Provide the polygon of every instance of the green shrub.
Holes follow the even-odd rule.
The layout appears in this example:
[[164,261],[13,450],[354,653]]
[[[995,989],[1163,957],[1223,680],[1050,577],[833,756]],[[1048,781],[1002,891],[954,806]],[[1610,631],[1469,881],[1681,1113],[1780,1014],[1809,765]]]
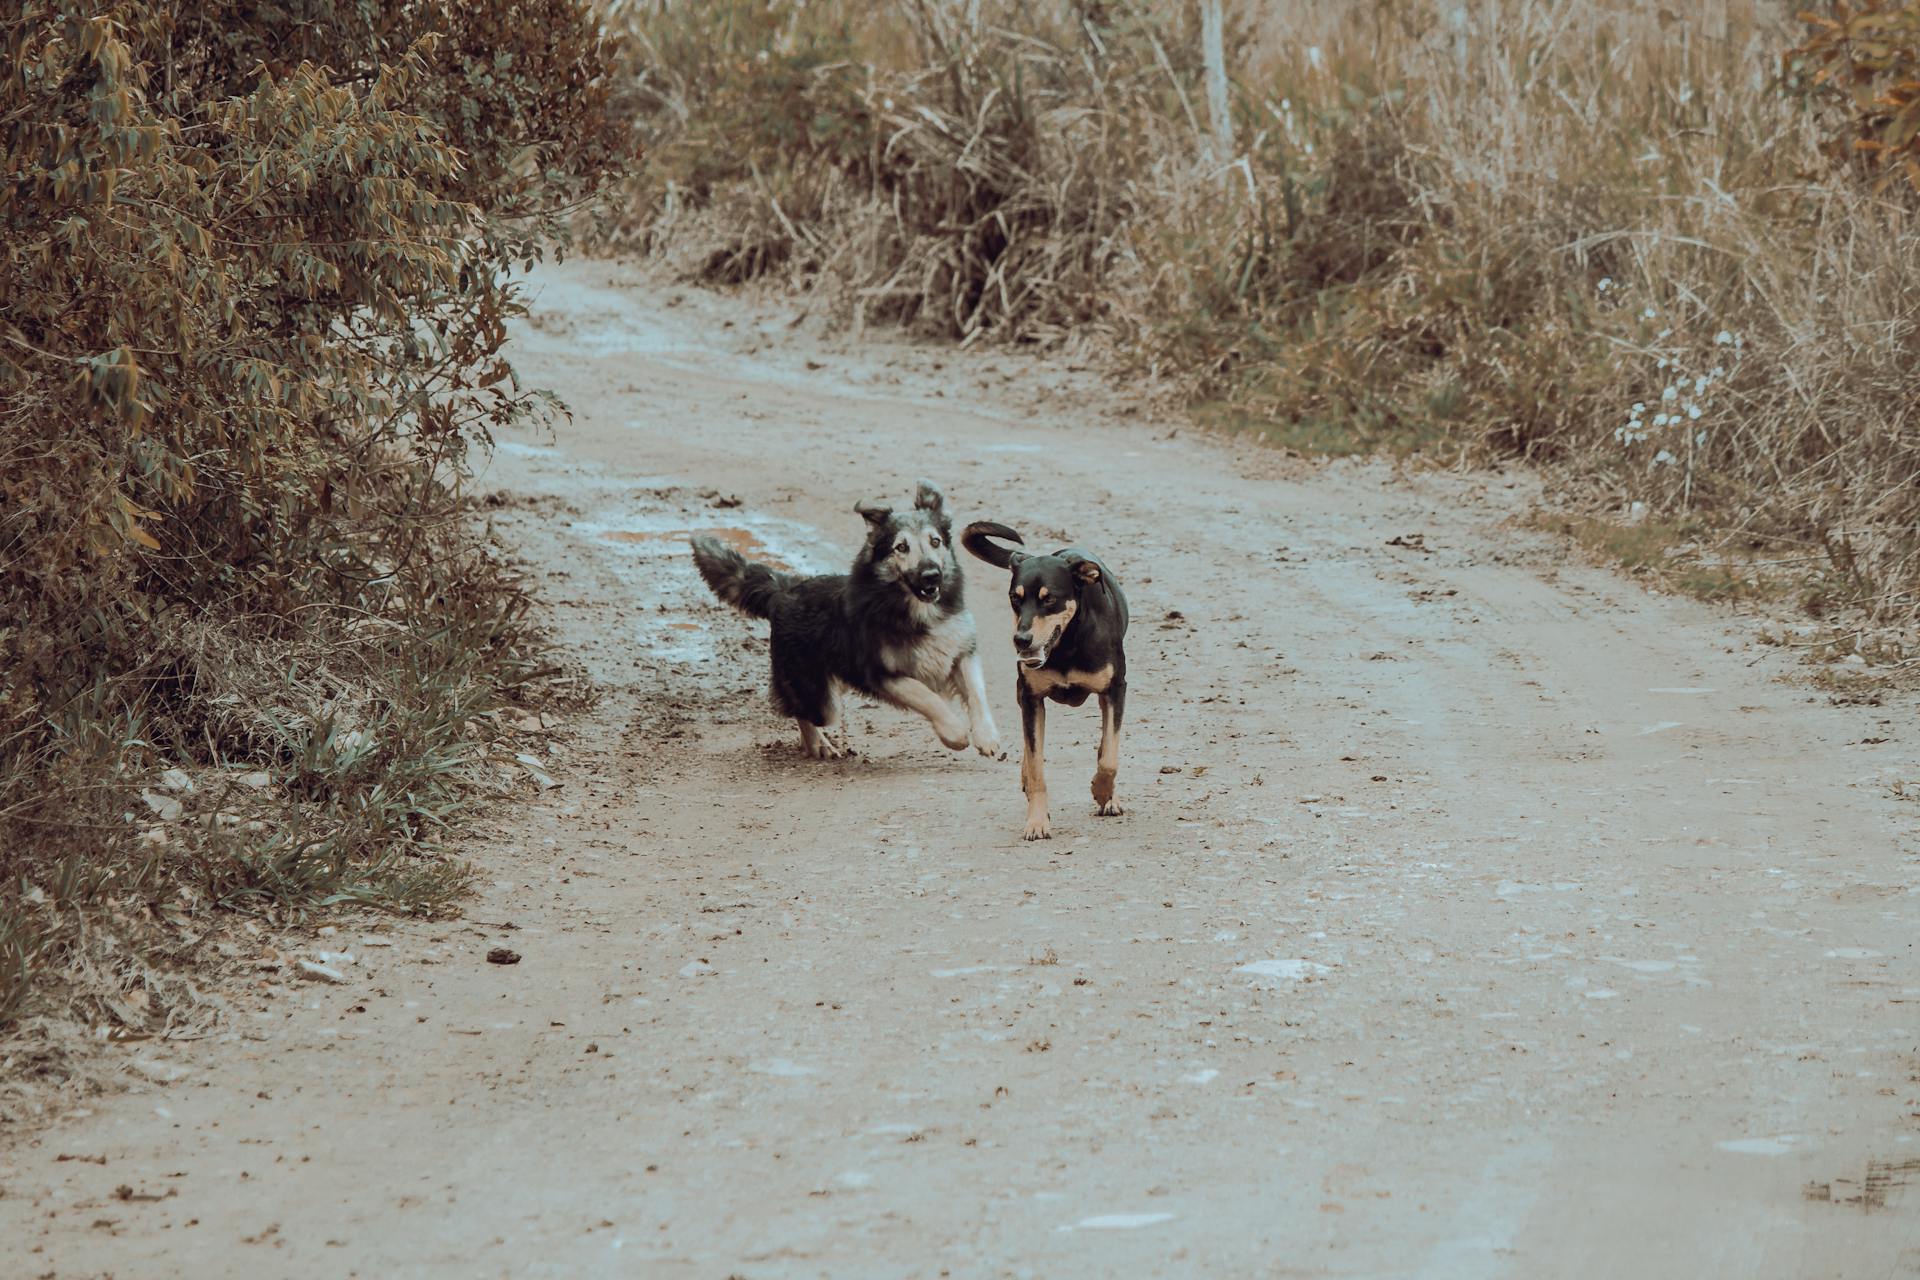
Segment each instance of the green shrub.
[[1823,11],[1802,11],[1800,21],[1808,28],[1805,41],[1785,55],[1789,81],[1809,94],[1838,106],[1845,123],[1828,149],[1882,173],[1881,185],[1898,180],[1920,194],[1920,4],[1909,0],[1832,0]]
[[[47,879],[66,857],[133,875],[157,858],[166,883],[205,879],[212,900],[313,903],[341,893],[377,899],[404,880],[379,874],[401,847],[426,847],[472,754],[470,722],[540,664],[520,594],[472,526],[459,491],[468,443],[547,404],[519,385],[501,353],[506,321],[521,309],[508,270],[532,263],[633,147],[610,107],[597,20],[584,1],[374,4],[24,0],[0,27],[0,661],[0,940],[0,1005],[7,1003],[7,949],[28,956],[21,919],[47,920]],[[306,787],[261,835],[216,829],[156,856],[134,850],[128,798],[153,767],[261,762]],[[377,745],[351,759],[312,754],[330,724]]]

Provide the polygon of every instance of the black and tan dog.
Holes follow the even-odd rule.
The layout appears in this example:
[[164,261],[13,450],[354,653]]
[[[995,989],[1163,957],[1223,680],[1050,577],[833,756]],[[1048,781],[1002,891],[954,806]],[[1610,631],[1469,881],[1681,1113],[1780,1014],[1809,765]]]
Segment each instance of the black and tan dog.
[[1073,547],[1042,556],[997,545],[991,538],[1023,543],[1020,533],[993,522],[975,522],[964,529],[961,542],[974,557],[1012,571],[1008,597],[1015,616],[1014,646],[1018,664],[1016,690],[1023,725],[1022,785],[1029,805],[1024,836],[1029,840],[1051,837],[1044,767],[1045,703],[1048,699],[1077,708],[1091,695],[1098,695],[1102,724],[1092,794],[1100,817],[1122,812],[1113,799],[1126,692],[1126,665],[1123,645],[1129,612],[1121,586],[1102,562]]

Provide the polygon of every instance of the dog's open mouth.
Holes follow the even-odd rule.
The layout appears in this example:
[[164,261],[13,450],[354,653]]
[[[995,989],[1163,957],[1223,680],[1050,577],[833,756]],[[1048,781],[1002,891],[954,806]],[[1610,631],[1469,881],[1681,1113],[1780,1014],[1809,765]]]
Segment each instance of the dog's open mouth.
[[1022,668],[1035,669],[1044,666],[1047,656],[1045,652],[1018,655],[1017,661]]
[[913,594],[922,601],[929,602],[935,601],[939,597],[941,585],[937,582],[915,584],[912,588]]

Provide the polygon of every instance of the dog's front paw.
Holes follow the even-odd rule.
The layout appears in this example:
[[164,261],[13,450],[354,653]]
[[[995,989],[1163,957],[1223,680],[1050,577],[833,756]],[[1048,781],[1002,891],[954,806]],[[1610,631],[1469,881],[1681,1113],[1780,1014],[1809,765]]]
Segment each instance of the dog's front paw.
[[971,737],[970,730],[964,721],[935,721],[934,726],[937,736],[944,746],[953,751],[962,751],[970,745]]
[[1027,841],[1035,841],[1051,838],[1050,824],[1046,818],[1030,820],[1023,831],[1023,839]]
[[1124,812],[1121,806],[1111,800],[1100,803],[1097,809],[1097,816],[1105,817],[1120,816]]
[[973,738],[972,745],[979,754],[990,759],[1006,760],[1006,753],[1001,747],[997,735],[989,733],[984,735],[977,735]]

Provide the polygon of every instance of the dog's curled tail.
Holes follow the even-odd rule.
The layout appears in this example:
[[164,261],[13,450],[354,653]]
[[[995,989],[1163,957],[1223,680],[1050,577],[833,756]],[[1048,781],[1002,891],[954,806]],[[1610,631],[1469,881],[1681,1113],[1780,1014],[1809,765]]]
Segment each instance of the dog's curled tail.
[[790,577],[763,564],[750,561],[715,538],[697,536],[690,539],[693,558],[702,577],[718,598],[752,616],[762,618],[769,617],[773,598]]
[[966,550],[975,557],[1000,568],[1008,567],[1017,553],[1008,548],[1002,547],[989,540],[995,538],[1020,543],[1025,541],[1018,532],[1004,525],[988,521],[970,523],[962,532],[961,541]]

